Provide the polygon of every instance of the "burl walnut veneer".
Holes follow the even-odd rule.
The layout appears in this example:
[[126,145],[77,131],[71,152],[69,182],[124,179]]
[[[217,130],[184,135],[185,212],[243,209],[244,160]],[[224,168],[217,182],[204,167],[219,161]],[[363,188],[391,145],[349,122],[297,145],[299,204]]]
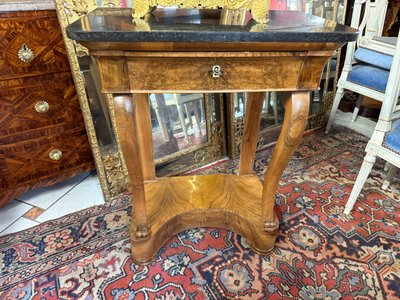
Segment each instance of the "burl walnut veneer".
[[[114,94],[116,129],[120,143],[120,149],[125,159],[134,197],[131,227],[132,256],[137,263],[147,263],[154,257],[162,244],[174,234],[185,229],[202,226],[209,226],[230,229],[247,238],[254,251],[266,255],[274,247],[279,221],[274,212],[275,193],[281,176],[302,136],[307,121],[309,106],[309,91],[317,89],[325,63],[345,42],[356,40],[357,33],[352,29],[317,17],[304,15],[300,12],[282,11],[271,12],[269,25],[257,24],[248,16],[244,25],[225,26],[220,24],[220,10],[194,10],[158,9],[144,19],[132,22],[130,10],[97,10],[66,28],[69,37],[87,47],[98,62],[103,92]],[[181,93],[232,92],[245,91],[249,92],[242,147],[238,175],[219,174],[204,176],[189,176],[162,178],[155,178],[147,93]],[[264,91],[289,91],[285,105],[285,117],[281,133],[268,166],[263,185],[252,172]]]
[[82,116],[60,29],[55,11],[30,11],[26,12],[0,13],[0,208],[10,200],[30,189],[54,184],[88,170],[94,169],[90,146],[88,141]]

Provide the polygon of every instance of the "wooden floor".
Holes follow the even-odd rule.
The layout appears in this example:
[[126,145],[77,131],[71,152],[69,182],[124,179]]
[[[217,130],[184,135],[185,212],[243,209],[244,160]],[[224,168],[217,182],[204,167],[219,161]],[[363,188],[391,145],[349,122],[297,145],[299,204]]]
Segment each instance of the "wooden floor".
[[[261,208],[262,185],[257,176],[242,176],[219,174],[202,176],[186,176],[163,178],[145,184],[145,190],[147,211],[150,233],[149,237],[145,239],[132,239],[133,256],[136,261],[143,263],[151,260],[158,250],[172,235],[189,228],[202,227],[211,227],[224,228],[235,232],[248,239],[250,244],[255,251],[264,254],[269,252],[273,247],[275,240],[276,232],[268,233],[263,230],[261,214]],[[131,229],[135,228],[135,221],[133,220]]]

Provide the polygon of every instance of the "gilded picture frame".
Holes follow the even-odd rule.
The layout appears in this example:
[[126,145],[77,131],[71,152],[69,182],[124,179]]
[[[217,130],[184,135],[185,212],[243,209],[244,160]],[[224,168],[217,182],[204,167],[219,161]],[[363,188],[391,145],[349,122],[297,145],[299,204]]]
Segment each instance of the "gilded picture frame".
[[[85,76],[81,63],[83,58],[91,68],[97,67],[90,62],[87,49],[69,39],[66,34],[66,27],[79,18],[94,11],[97,7],[117,8],[121,6],[120,0],[86,1],[64,0],[55,0],[55,3],[59,21],[68,55],[72,73],[85,124],[88,137],[91,147],[100,184],[105,200],[110,201],[115,197],[128,190],[129,185],[126,167],[123,158],[115,148],[106,151],[100,146],[101,142],[97,136],[95,121],[91,111],[91,107],[95,99],[88,96],[88,82],[91,78]],[[222,94],[215,94],[217,101],[221,103],[218,114],[222,119],[207,125],[207,131],[209,134],[209,139],[204,145],[192,146],[179,152],[154,160],[157,165],[163,164],[163,169],[160,176],[173,174],[177,171],[171,162],[178,156],[182,156],[187,161],[191,162],[190,166],[179,165],[179,172],[184,172],[221,158],[226,152],[224,116],[222,101]],[[115,128],[115,118],[111,95],[102,95],[102,105],[106,105],[107,115],[105,117],[110,124],[110,127]],[[205,105],[206,117],[210,118],[210,109],[209,105]],[[208,102],[210,96],[204,93],[204,101]],[[118,143],[116,135],[112,135],[118,145]]]

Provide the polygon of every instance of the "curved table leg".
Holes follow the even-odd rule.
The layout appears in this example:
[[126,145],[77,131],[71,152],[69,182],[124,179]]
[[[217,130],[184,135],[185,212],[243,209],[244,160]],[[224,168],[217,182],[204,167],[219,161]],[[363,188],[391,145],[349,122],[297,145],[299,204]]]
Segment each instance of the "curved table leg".
[[149,233],[144,185],[144,179],[140,153],[139,140],[134,117],[135,107],[135,102],[132,97],[125,95],[113,95],[116,127],[118,128],[117,133],[122,154],[130,154],[123,156],[126,164],[129,176],[132,195],[134,195],[132,220],[131,225],[131,239],[138,239],[140,240],[148,237]]
[[279,222],[275,215],[274,210],[276,191],[278,184],[283,172],[292,156],[303,135],[304,130],[307,123],[309,108],[309,92],[292,92],[291,96],[285,101],[285,114],[284,121],[281,132],[266,171],[263,187],[261,210],[261,214],[264,226],[264,230],[268,232],[273,232],[277,230],[279,226]]

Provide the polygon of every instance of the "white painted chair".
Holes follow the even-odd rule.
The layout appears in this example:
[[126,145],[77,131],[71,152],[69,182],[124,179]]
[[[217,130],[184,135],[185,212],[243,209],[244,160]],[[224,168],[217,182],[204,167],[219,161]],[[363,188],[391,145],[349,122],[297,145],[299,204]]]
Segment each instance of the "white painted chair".
[[395,166],[388,163],[387,163],[388,165],[387,170],[385,170],[387,173],[382,185],[382,189],[385,190],[390,186],[392,180],[398,169],[399,168]]
[[351,27],[359,29],[360,33],[358,40],[356,42],[348,43],[347,48],[344,66],[338,84],[336,94],[326,129],[326,133],[328,133],[333,123],[337,109],[342,98],[344,90],[352,90],[360,95],[353,113],[352,122],[357,117],[363,96],[366,96],[381,101],[388,97],[385,95],[392,92],[392,86],[387,84],[391,64],[395,50],[396,38],[390,37],[381,37],[382,34],[387,6],[387,0],[355,0],[351,23]]
[[392,61],[390,71],[388,75],[387,86],[384,94],[382,106],[378,121],[371,138],[368,143],[365,150],[366,154],[350,196],[345,207],[344,213],[348,214],[351,212],[364,184],[368,177],[376,160],[376,157],[381,157],[389,164],[387,177],[383,185],[383,189],[387,188],[390,181],[396,171],[396,167],[400,167],[400,101],[399,97],[400,89],[400,39],[398,36],[395,48],[395,54]]

